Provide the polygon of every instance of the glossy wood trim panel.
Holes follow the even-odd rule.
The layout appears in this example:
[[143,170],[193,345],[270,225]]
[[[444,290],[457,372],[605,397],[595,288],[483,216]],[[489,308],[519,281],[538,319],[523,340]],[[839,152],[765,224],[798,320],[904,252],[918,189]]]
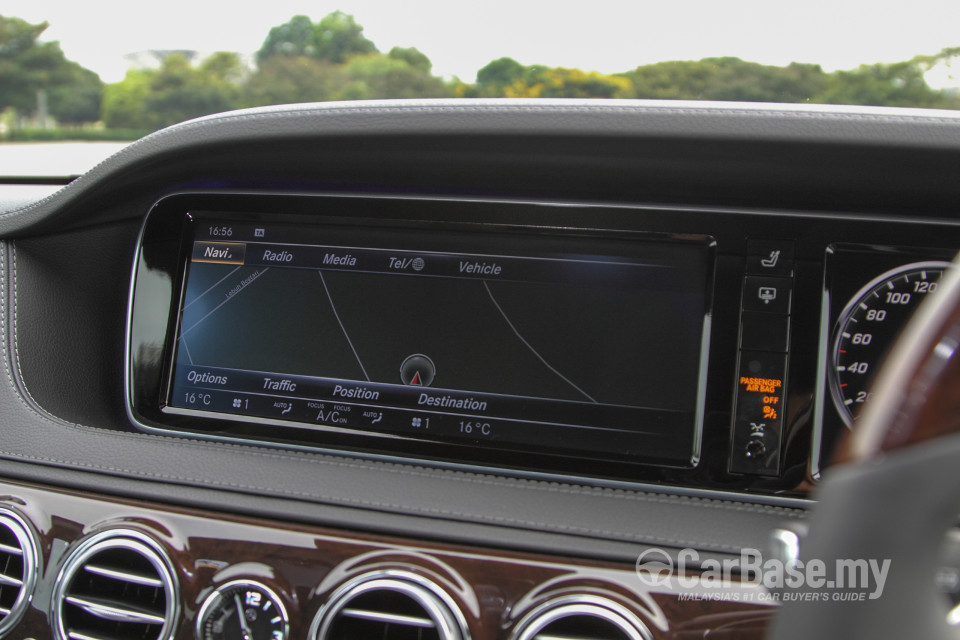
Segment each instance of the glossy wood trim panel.
[[21,513],[36,529],[42,559],[38,584],[29,611],[10,637],[42,639],[52,638],[49,598],[64,558],[77,542],[94,533],[113,528],[133,529],[152,537],[167,551],[174,565],[180,587],[181,619],[176,627],[175,640],[194,639],[195,618],[204,599],[220,584],[242,578],[257,580],[279,594],[289,614],[291,639],[306,639],[312,620],[334,591],[349,580],[373,571],[400,571],[420,576],[440,586],[463,613],[472,640],[508,639],[521,617],[553,598],[578,594],[605,597],[623,606],[644,621],[654,639],[720,637],[761,638],[774,608],[757,585],[739,583],[711,589],[695,578],[692,590],[705,597],[685,598],[680,588],[651,587],[640,580],[634,566],[439,544],[160,505],[25,484],[0,482],[0,504]]

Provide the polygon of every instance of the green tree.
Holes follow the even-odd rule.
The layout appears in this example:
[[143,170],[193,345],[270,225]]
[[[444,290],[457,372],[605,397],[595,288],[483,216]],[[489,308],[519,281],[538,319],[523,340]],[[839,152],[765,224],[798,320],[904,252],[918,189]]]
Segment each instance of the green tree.
[[632,92],[632,86],[630,80],[621,76],[608,75],[593,71],[589,72],[576,69],[558,67],[552,68],[536,65],[527,68],[523,81],[506,88],[507,97],[580,98],[620,98],[629,97]]
[[335,64],[342,64],[352,56],[374,53],[378,51],[374,43],[363,35],[363,27],[357,23],[353,16],[339,11],[335,11],[321,18],[319,23],[314,24],[309,17],[302,15],[295,16],[288,22],[270,29],[268,35],[256,57],[259,65],[276,56],[297,57],[308,57]]
[[387,55],[391,58],[404,61],[411,67],[415,69],[426,73],[430,73],[432,69],[432,63],[428,57],[415,47],[393,47]]
[[69,81],[56,85],[48,94],[49,112],[62,124],[74,125],[99,121],[101,114],[101,107],[104,85],[99,76],[95,73],[74,62],[69,62],[69,69],[71,77]]
[[104,89],[101,114],[103,123],[110,128],[139,129],[147,130],[160,127],[158,120],[153,113],[147,111],[147,104],[151,91],[151,83],[156,72],[144,70],[129,70],[121,82],[107,84]]
[[39,39],[49,23],[31,24],[19,18],[0,16],[0,110],[12,108],[19,112],[29,113],[36,109],[38,91],[43,90],[50,95],[63,86],[78,82],[90,84],[90,78],[80,73],[79,66],[67,60],[57,42],[40,42]]
[[506,88],[523,80],[525,72],[525,66],[512,58],[503,57],[492,61],[478,71],[476,86],[478,95],[482,97],[503,97]]
[[287,23],[271,28],[265,41],[256,55],[257,63],[261,64],[271,57],[278,55],[294,57],[301,56],[312,56],[316,55],[315,38],[315,26],[309,17],[302,15],[296,15]]
[[341,88],[336,97],[342,100],[404,98],[439,98],[451,96],[451,91],[442,80],[419,68],[410,65],[407,61],[377,53],[352,57],[341,69]]
[[722,67],[713,84],[705,93],[708,99],[759,102],[781,102],[798,103],[812,101],[823,89],[827,80],[827,75],[819,65],[792,63],[785,67],[762,65],[733,58],[728,64]]
[[[201,116],[228,110],[238,105],[238,87],[225,77],[219,77],[210,70],[203,67],[193,68],[187,58],[180,54],[172,54],[165,58],[161,68],[152,78],[150,84],[150,92],[145,105],[147,111],[152,112],[160,126],[166,126],[179,122]],[[218,67],[214,63],[214,71]]]
[[291,57],[285,56],[274,56],[261,63],[256,72],[251,75],[243,87],[243,105],[254,106],[332,100],[340,89],[341,75],[337,68],[332,65],[304,56]]
[[512,97],[535,98],[557,97],[580,98],[617,98],[630,97],[632,90],[631,81],[626,77],[583,71],[579,69],[536,65],[525,66],[511,58],[505,57],[492,61],[478,71],[476,84],[473,93],[461,85],[455,87],[456,94],[466,97]]
[[165,57],[159,70],[130,70],[123,81],[105,87],[102,112],[103,121],[109,128],[155,129],[188,119],[236,108],[240,101],[239,81],[245,73],[235,54],[217,53],[195,68],[183,54],[175,53]]
[[929,69],[930,57],[919,57],[909,61],[889,64],[883,63],[861,66],[854,70],[833,72],[830,76],[822,93],[815,97],[815,101],[823,103],[938,108],[958,106],[941,91],[933,90],[927,83],[923,75]]
[[245,81],[248,72],[236,53],[219,51],[214,53],[201,63],[199,69],[202,74],[215,81],[239,85]]
[[768,102],[799,102],[810,101],[823,90],[827,76],[818,65],[792,63],[786,67],[769,66],[746,61],[733,57],[709,58],[697,61],[670,61],[641,66],[623,75],[632,81],[634,88],[633,97],[664,99],[721,100]]
[[339,11],[335,11],[322,18],[315,27],[314,34],[314,42],[316,49],[314,56],[321,60],[325,60],[337,64],[345,63],[350,56],[375,53],[377,49],[373,42],[367,39],[363,34],[363,27],[357,24],[353,16]]

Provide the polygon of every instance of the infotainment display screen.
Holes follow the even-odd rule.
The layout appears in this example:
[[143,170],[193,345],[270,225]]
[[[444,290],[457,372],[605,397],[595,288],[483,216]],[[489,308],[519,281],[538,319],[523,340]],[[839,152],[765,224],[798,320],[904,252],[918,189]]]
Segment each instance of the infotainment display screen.
[[389,451],[391,437],[502,450],[691,466],[697,457],[709,323],[710,248],[708,238],[596,237],[580,234],[462,232],[425,229],[276,224],[198,214],[192,219],[162,412],[297,430],[370,436],[382,440],[377,449]]

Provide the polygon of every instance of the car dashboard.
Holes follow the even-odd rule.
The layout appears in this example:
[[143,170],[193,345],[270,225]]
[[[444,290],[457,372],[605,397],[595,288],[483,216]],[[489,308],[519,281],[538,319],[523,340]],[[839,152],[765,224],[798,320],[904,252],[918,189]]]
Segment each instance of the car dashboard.
[[[839,446],[870,399],[870,381],[916,306],[934,291],[960,245],[955,168],[960,148],[960,116],[941,112],[833,107],[597,101],[480,100],[297,105],[209,116],[147,136],[63,187],[0,183],[4,380],[0,387],[0,556],[0,636],[89,639],[333,638],[375,633],[398,640],[764,637],[778,602],[754,575],[737,575],[717,589],[702,572],[749,549],[771,554],[771,533],[802,526]],[[652,554],[667,567],[692,549],[701,563],[679,583],[652,579],[641,564]]]

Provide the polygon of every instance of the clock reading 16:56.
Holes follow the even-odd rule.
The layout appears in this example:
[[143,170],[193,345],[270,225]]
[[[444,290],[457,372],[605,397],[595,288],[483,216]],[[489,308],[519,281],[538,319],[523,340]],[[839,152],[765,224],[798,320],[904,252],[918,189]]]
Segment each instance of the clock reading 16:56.
[[233,233],[232,227],[228,226],[208,226],[208,232],[211,237],[220,237],[227,238],[232,237]]

